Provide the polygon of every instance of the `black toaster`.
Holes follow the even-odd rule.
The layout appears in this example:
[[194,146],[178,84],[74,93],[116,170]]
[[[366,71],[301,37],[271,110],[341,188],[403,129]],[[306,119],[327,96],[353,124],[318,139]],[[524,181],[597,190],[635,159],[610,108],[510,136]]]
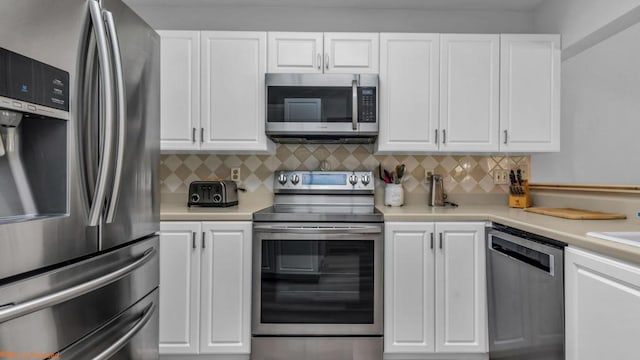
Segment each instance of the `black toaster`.
[[218,181],[195,181],[190,184],[189,191],[188,206],[191,207],[193,205],[211,207],[226,207],[233,206],[238,204],[238,188],[236,182],[228,180],[222,180]]

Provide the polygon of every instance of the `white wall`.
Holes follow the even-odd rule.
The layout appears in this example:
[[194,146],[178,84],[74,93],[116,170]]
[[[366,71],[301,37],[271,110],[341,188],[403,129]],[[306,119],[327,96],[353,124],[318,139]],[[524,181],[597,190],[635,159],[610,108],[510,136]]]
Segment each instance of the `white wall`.
[[532,156],[532,180],[538,183],[568,183],[589,184],[640,185],[640,24],[638,24],[563,62],[562,67],[562,99],[561,152],[557,153]]
[[280,7],[189,6],[154,6],[130,4],[131,7],[153,27],[157,29],[199,30],[318,31],[360,31],[383,32],[419,32],[524,33],[533,31],[533,20],[531,12],[509,11],[438,11],[373,9],[334,8]]
[[532,181],[540,183],[558,183],[636,185],[640,184],[640,162],[637,158],[640,150],[640,0],[546,0],[534,14],[535,31],[540,32],[561,33],[563,40],[561,137],[561,153],[532,155]]
[[546,0],[534,13],[533,17],[534,25],[536,32],[558,33],[562,34],[563,48],[570,46],[597,30],[627,13],[636,7],[640,5],[640,0]]

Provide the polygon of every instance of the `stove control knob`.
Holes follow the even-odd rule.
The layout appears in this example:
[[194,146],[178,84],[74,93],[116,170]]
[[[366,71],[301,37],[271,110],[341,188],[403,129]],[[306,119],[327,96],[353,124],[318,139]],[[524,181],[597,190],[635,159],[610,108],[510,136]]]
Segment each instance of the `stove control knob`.
[[280,184],[283,185],[287,182],[287,175],[283,173],[280,173],[277,179]]
[[358,182],[358,178],[357,175],[353,174],[355,175],[348,176],[350,177],[348,179],[350,184],[355,186]]
[[300,179],[299,175],[297,174],[293,174],[290,179],[290,180],[293,185],[297,185],[299,183]]
[[369,184],[371,180],[369,175],[363,175],[361,179],[362,184],[366,186],[367,185]]

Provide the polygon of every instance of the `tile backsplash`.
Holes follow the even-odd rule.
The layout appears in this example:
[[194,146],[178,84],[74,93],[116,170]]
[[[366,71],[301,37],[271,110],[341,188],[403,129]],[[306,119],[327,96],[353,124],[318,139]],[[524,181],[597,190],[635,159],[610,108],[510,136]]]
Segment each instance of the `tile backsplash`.
[[233,168],[241,168],[241,185],[250,192],[263,191],[273,191],[273,173],[278,170],[319,170],[323,162],[332,170],[373,170],[377,186],[383,186],[383,182],[379,180],[377,168],[380,162],[385,169],[390,171],[403,162],[406,166],[406,174],[403,180],[405,191],[411,193],[425,193],[427,189],[425,171],[431,171],[444,176],[445,192],[450,193],[491,193],[506,194],[509,186],[493,184],[493,170],[522,168],[525,178],[530,178],[530,156],[510,156],[446,155],[374,155],[370,145],[318,145],[306,144],[302,145],[278,144],[275,154],[269,155],[186,154],[162,154],[161,159],[161,192],[166,193],[186,193],[190,182],[198,180],[213,179],[229,179]]

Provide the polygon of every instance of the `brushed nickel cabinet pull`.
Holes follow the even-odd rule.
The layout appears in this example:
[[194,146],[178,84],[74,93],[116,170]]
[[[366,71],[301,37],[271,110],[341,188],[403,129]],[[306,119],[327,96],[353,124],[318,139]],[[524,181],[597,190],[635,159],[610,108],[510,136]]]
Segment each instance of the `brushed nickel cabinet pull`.
[[430,248],[433,249],[434,247],[434,235],[433,231],[430,235]]
[[442,249],[443,249],[443,233],[439,233],[439,248]]
[[507,145],[508,143],[508,130],[504,130],[504,144]]
[[206,234],[205,232],[202,232],[202,248],[204,249],[206,248],[206,244],[205,240]]

